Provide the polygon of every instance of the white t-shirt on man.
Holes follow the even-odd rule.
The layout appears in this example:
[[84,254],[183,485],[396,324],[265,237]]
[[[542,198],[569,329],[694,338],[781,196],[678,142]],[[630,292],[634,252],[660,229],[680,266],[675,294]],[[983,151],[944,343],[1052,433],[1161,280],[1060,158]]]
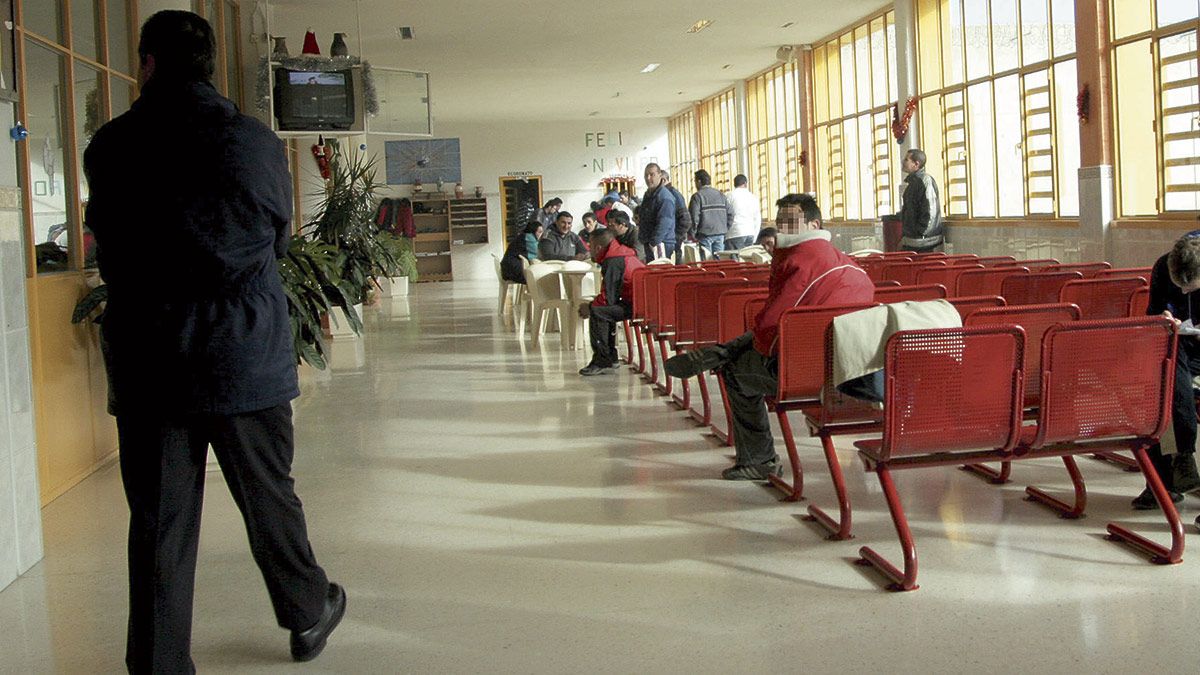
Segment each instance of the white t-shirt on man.
[[736,187],[726,196],[729,207],[729,211],[732,216],[726,238],[744,237],[748,236],[756,237],[761,227],[761,210],[758,198],[745,187]]

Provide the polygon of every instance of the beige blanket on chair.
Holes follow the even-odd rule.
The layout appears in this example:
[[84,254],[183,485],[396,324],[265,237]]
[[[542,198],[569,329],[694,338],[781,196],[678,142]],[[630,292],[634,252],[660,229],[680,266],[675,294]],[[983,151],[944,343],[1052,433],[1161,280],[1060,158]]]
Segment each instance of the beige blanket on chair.
[[884,369],[885,347],[890,336],[899,331],[938,328],[962,327],[961,317],[952,304],[945,300],[907,301],[883,305],[835,317],[833,321],[833,373],[835,385]]

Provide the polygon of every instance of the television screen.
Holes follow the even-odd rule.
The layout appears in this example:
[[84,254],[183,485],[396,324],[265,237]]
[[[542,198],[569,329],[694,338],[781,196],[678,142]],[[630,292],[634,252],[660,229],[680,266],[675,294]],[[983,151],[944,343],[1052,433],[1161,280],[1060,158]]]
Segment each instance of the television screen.
[[349,129],[354,122],[355,110],[353,82],[350,71],[324,72],[277,69],[275,81],[275,113],[280,130],[330,130]]

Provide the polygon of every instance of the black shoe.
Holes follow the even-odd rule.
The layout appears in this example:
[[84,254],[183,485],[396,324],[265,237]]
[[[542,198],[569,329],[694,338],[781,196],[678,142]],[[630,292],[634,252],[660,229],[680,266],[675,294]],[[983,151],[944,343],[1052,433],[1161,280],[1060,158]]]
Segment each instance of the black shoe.
[[616,367],[612,365],[607,366],[594,363],[592,363],[579,370],[579,374],[583,376],[591,376],[615,372]]
[[1200,517],[1199,515],[1196,519],[1195,523],[1198,529],[1200,529]]
[[325,647],[327,639],[340,622],[343,617],[346,605],[346,593],[338,584],[330,583],[321,617],[313,626],[303,631],[291,631],[291,653],[293,660],[300,662],[310,661],[318,656]]
[[669,376],[679,379],[687,379],[695,376],[703,372],[719,368],[729,360],[726,350],[721,345],[712,345],[680,354],[666,360],[664,364],[664,370]]
[[1191,492],[1200,488],[1200,472],[1198,472],[1194,453],[1181,453],[1175,456],[1173,467],[1173,477],[1174,489],[1181,493]]
[[736,465],[725,469],[722,473],[722,478],[728,480],[744,480],[765,481],[770,480],[771,475],[777,476],[781,475],[781,466],[779,460],[775,459],[767,463],[755,465]]
[[[1130,502],[1134,510],[1151,510],[1158,509],[1159,505],[1152,491],[1147,487],[1135,498]],[[1168,491],[1173,503],[1177,505],[1181,503],[1184,498],[1182,494],[1174,491]]]

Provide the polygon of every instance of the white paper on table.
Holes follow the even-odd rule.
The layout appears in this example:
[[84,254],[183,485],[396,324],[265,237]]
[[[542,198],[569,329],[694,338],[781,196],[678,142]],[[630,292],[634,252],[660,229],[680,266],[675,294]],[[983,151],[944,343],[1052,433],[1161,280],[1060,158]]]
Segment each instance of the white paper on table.
[[1189,319],[1182,322],[1179,328],[1179,335],[1200,336],[1200,329],[1194,325],[1191,319]]

